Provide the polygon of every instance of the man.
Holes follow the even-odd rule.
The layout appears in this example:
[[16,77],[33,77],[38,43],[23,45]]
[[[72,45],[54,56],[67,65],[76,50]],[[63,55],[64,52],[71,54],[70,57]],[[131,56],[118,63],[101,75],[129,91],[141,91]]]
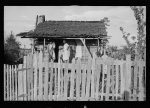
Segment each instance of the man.
[[55,59],[55,52],[54,51],[55,47],[55,43],[53,42],[54,43],[50,42],[50,44],[48,46],[49,59],[50,63],[52,60],[52,63]]
[[69,46],[66,42],[66,40],[63,40],[64,45],[63,48],[63,61],[64,63],[68,63],[69,61],[70,52],[69,51]]

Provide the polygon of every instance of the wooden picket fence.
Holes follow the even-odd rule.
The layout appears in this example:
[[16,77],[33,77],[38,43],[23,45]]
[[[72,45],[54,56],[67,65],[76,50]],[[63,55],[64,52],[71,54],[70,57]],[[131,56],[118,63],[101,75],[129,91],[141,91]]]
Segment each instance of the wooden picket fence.
[[24,63],[17,66],[15,65],[10,65],[4,64],[4,100],[7,101],[54,101],[63,101],[67,100],[86,101],[90,100],[103,101],[121,101],[125,100],[134,101],[142,101],[146,100],[146,66],[144,61],[131,61],[128,55],[126,61],[122,60],[114,60],[110,58],[105,60],[101,58],[96,58],[94,55],[94,58],[88,60],[87,64],[82,64],[81,61],[75,62],[74,59],[72,63],[54,63],[48,62],[47,56],[43,57],[42,53],[39,54],[30,54],[24,57]]

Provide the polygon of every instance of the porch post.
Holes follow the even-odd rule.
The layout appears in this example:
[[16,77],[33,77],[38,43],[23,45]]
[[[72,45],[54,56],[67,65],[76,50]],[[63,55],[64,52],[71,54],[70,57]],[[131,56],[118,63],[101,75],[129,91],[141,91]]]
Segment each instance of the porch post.
[[45,49],[45,39],[44,37],[44,41],[43,50],[43,55],[44,57]]

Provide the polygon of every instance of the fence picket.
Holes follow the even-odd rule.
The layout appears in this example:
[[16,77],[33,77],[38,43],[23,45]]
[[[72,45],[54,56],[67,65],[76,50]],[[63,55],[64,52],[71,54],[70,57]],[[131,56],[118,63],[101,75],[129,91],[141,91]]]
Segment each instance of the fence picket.
[[18,100],[18,77],[17,66],[15,64],[15,100]]
[[96,64],[96,72],[95,70],[96,74],[96,87],[95,96],[96,100],[99,100],[99,87],[103,85],[100,85],[100,79],[101,75],[100,77],[101,71],[101,64],[97,64],[97,61]]
[[[95,56],[94,56],[92,60],[92,67],[91,80],[91,99],[94,99],[94,95],[95,89],[94,90],[95,84],[94,86],[94,81],[95,77],[94,79],[95,71]],[[92,54],[95,55],[94,53]]]
[[39,101],[43,100],[43,84],[42,80],[43,82],[42,78],[43,80],[42,74],[43,76],[43,69],[42,65],[43,67],[42,60],[42,55],[43,57],[42,52],[40,52],[39,57],[39,93],[38,100],[41,100]]
[[[23,88],[22,81],[23,83],[22,78],[22,71],[19,71],[18,74],[18,100],[22,101],[23,99]],[[19,64],[18,69],[22,69],[22,64]]]
[[4,63],[4,101],[6,101],[6,65]]
[[84,100],[85,96],[85,92],[86,84],[85,86],[86,82],[86,67],[84,63],[83,67],[84,65],[83,69],[82,78],[82,93],[81,91],[82,95],[81,93],[82,98],[80,99]]
[[47,61],[45,63],[45,79],[44,92],[44,96],[45,98],[43,99],[47,100],[48,98],[48,58]]
[[14,100],[14,68],[12,64],[12,84],[11,82],[12,88],[12,92],[11,90],[12,94],[12,100]]
[[119,67],[118,62],[117,60],[116,67],[116,77],[115,84],[116,82],[115,87],[115,91],[116,101],[118,98],[118,88],[119,84],[118,86],[119,82]]
[[50,69],[50,90],[49,99],[52,100],[52,94],[53,90],[52,92],[53,82],[53,63],[50,63],[50,67],[49,65]]
[[106,93],[105,97],[106,101],[109,101],[109,97],[110,89],[110,74],[111,64],[108,64],[107,67],[107,75],[106,88]]
[[37,56],[39,55],[35,54],[34,57],[33,61],[34,59],[34,66],[33,64],[34,70],[34,99],[36,102],[37,98],[37,77],[38,79],[37,72],[37,66],[38,68],[37,61]]
[[91,61],[90,59],[87,65],[87,75],[86,88],[86,95],[85,100],[88,100],[90,95],[90,82],[91,68]]

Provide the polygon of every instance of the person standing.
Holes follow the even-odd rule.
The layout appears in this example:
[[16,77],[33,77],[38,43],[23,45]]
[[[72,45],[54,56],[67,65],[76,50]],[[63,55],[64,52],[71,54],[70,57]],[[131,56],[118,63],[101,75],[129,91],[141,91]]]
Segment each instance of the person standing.
[[55,52],[54,51],[55,47],[55,43],[53,42],[54,43],[50,42],[50,44],[48,46],[49,59],[50,63],[52,60],[52,63],[55,59]]
[[69,51],[69,46],[66,42],[66,40],[63,40],[64,45],[63,48],[63,61],[64,63],[68,63],[69,61],[70,52]]

